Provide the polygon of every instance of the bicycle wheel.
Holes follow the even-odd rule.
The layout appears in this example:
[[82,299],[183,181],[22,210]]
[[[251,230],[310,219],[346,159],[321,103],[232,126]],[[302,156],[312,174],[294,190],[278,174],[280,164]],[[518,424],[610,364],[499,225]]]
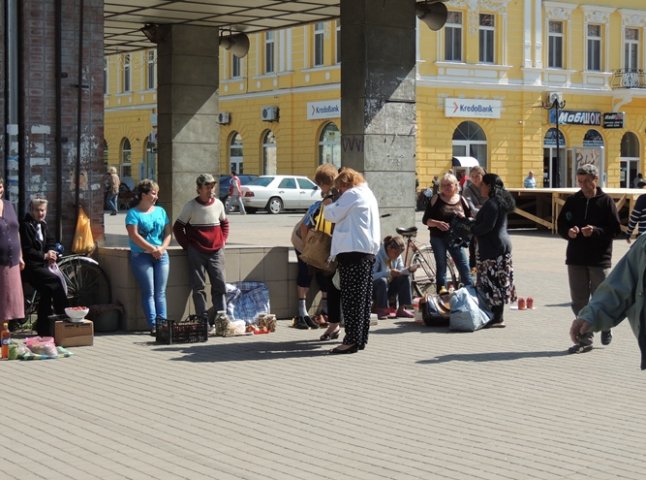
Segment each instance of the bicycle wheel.
[[68,300],[69,306],[88,306],[111,303],[111,291],[108,277],[96,261],[88,257],[80,256],[64,257],[59,263],[59,268],[63,274],[68,288]]
[[433,252],[430,244],[417,249],[412,255],[410,265],[418,265],[417,269],[413,274],[412,279],[413,296],[423,296],[426,292],[432,288],[435,288],[436,282],[436,265]]
[[[425,245],[417,249],[411,259],[411,265],[419,265],[418,269],[414,272],[412,280],[413,296],[423,296],[427,291],[436,289],[437,277],[436,275],[437,269],[433,251],[431,245]],[[446,277],[447,283],[451,282],[456,289],[458,286],[458,278],[457,269],[453,260],[447,251],[447,272]]]

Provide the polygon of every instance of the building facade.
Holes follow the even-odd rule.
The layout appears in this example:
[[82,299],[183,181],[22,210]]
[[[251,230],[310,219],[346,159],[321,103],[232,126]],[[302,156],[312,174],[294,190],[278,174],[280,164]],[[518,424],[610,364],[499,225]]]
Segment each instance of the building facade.
[[[453,0],[447,3],[449,13],[445,27],[435,33],[418,21],[416,89],[417,127],[416,171],[421,186],[429,185],[433,177],[449,169],[462,170],[473,162],[501,175],[509,186],[520,187],[529,169],[537,174],[539,187],[574,187],[574,168],[582,162],[595,162],[600,166],[606,186],[629,187],[638,173],[643,173],[646,150],[646,7],[641,0],[598,1],[593,5],[586,1],[496,0]],[[289,173],[311,175],[323,161],[341,165],[341,152],[354,146],[342,145],[340,87],[340,22],[336,20],[252,35],[248,54],[241,59],[221,47],[219,67],[219,108],[220,150],[221,174],[232,168],[241,173],[258,174]],[[151,50],[106,57],[105,126],[105,163],[119,167],[122,176],[136,181],[145,176],[155,176],[156,104],[155,52]]]

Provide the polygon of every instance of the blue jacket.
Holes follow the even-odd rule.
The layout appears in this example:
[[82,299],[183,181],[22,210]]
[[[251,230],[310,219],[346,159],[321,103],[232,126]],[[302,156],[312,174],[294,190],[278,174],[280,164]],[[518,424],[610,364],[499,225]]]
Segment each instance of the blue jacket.
[[646,336],[644,303],[646,266],[646,235],[642,235],[635,241],[630,249],[616,265],[605,280],[601,283],[592,296],[588,304],[579,312],[578,317],[591,324],[592,330],[597,331],[607,330],[617,325],[627,318],[636,337],[641,351],[641,370],[646,369]]
[[392,261],[392,265],[388,268],[388,261],[389,259],[384,245],[382,244],[376,257],[376,261],[373,265],[372,277],[373,281],[382,278],[387,278],[390,274],[390,269],[395,269],[406,275],[410,273],[405,267],[401,255],[399,255],[396,259]]

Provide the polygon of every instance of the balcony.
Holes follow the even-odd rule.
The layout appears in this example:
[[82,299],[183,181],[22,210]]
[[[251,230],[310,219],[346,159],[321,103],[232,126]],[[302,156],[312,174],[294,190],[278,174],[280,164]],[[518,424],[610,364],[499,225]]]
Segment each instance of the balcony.
[[643,70],[625,69],[618,69],[613,72],[611,83],[611,88],[614,89],[642,88],[646,88],[646,74]]

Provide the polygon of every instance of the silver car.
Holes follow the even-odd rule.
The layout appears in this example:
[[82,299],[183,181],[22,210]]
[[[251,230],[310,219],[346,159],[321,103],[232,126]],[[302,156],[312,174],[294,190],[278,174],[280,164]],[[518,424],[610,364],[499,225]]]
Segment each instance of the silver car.
[[295,210],[306,209],[316,201],[321,199],[320,190],[316,184],[306,177],[290,175],[263,175],[241,188],[242,192],[242,199],[247,212],[254,213],[259,209],[263,209],[272,214],[277,214],[284,210]]

